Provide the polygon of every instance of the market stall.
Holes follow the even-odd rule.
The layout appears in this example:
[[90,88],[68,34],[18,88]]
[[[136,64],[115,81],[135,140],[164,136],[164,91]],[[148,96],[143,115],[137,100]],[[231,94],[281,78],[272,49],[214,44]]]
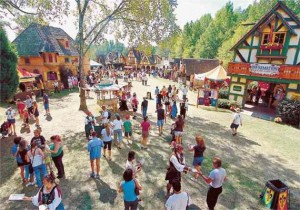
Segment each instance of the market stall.
[[43,85],[42,81],[40,79],[40,75],[29,72],[23,69],[18,69],[19,83],[19,88],[17,92],[14,97],[16,99],[26,100],[26,95],[30,95],[33,91],[35,94],[35,95],[39,95],[40,91],[40,90]]
[[[197,75],[198,80],[203,82],[203,86],[198,88],[198,93],[197,102],[198,100],[197,106],[200,105],[210,106],[208,105],[214,106],[217,108],[218,99],[219,95],[219,90],[221,87],[228,86],[228,78],[226,70],[222,67],[222,62],[220,62],[220,65],[212,70],[208,72],[203,74]],[[196,80],[196,75],[195,78]]]
[[93,90],[96,94],[97,96],[97,104],[100,106],[105,106],[110,107],[110,109],[115,112],[116,112],[118,108],[119,96],[120,93],[119,93],[122,89],[125,91],[129,88],[128,85],[128,83],[124,83],[114,84],[110,81],[102,81],[101,83],[94,85]]

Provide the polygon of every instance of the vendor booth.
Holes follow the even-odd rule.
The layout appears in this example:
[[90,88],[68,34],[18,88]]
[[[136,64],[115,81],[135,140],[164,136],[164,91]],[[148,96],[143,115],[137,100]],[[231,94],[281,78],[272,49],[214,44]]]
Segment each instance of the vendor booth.
[[19,83],[19,87],[18,91],[15,95],[14,98],[17,99],[25,100],[26,99],[26,95],[30,95],[33,91],[35,94],[35,95],[39,95],[40,94],[40,90],[44,88],[42,80],[40,78],[40,74],[36,74],[26,71],[23,69],[18,69]]
[[203,74],[201,74],[195,75],[195,81],[199,81],[198,84],[200,84],[198,90],[198,95],[197,100],[198,98],[197,108],[199,104],[200,105],[211,106],[217,107],[218,97],[218,93],[220,88],[228,85],[228,79],[226,70],[222,67],[222,62],[220,62],[220,65],[212,70]]

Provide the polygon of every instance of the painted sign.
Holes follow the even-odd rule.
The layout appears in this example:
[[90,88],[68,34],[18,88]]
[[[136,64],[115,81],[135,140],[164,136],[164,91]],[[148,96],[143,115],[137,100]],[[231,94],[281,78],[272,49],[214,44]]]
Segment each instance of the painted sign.
[[257,64],[250,64],[250,72],[254,74],[265,75],[279,75],[279,69],[280,67],[275,65],[269,64],[259,64],[255,63]]
[[233,88],[234,92],[235,91],[241,92],[242,90],[242,86],[240,86],[234,85]]
[[272,189],[268,188],[267,187],[263,197],[263,203],[265,206],[266,207],[271,208],[271,206],[273,199],[274,195],[274,191]]
[[280,192],[279,195],[278,199],[278,203],[277,207],[278,206],[277,210],[287,210],[288,208],[288,192],[287,190],[283,192]]

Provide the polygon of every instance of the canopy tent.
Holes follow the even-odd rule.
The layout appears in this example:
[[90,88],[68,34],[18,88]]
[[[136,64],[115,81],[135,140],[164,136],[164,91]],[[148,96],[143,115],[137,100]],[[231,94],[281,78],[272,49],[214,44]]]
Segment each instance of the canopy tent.
[[222,65],[220,65],[218,66],[212,70],[206,73],[205,78],[206,76],[206,79],[217,81],[223,81],[227,79],[228,77],[227,78],[227,73],[225,69],[224,69]]
[[102,66],[102,64],[92,60],[90,60],[90,66],[93,67],[97,67]]
[[17,72],[18,70],[18,75],[21,83],[22,82],[33,82],[37,81],[35,79],[35,77],[39,77],[41,75],[29,72],[24,69],[18,69]]

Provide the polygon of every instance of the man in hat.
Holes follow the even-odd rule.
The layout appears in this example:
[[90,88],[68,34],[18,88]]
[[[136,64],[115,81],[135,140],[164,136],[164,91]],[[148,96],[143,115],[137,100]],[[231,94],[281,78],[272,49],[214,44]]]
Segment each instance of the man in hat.
[[236,136],[237,132],[237,130],[240,124],[242,127],[242,121],[240,113],[240,108],[238,108],[235,110],[236,112],[233,117],[233,120],[230,127],[232,130],[232,135],[235,136]]

